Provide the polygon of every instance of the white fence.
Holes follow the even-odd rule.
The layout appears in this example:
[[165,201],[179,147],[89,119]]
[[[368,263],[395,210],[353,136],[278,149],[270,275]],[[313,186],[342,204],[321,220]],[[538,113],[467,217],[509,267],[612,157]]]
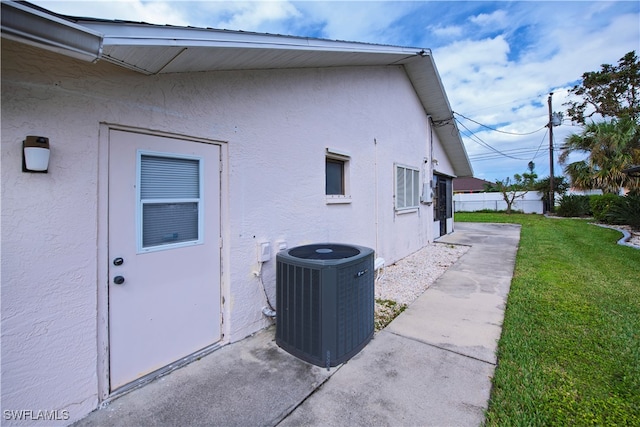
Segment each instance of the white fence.
[[[453,198],[454,204],[454,212],[471,212],[484,210],[503,211],[507,210],[507,205],[503,198],[503,193],[493,192],[487,193],[464,193],[454,194]],[[512,211],[522,211],[525,213],[535,213],[540,214],[544,213],[543,208],[542,193],[538,192],[527,192],[521,197],[517,197],[512,206]],[[520,196],[524,193],[521,192],[516,195]]]

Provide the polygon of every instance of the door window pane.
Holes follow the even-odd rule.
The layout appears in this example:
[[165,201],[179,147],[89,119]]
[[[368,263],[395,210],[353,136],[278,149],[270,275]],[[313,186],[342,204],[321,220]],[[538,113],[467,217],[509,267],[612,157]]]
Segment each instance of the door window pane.
[[198,242],[201,235],[201,214],[202,202],[200,198],[201,190],[200,185],[201,163],[200,159],[173,157],[149,154],[140,154],[139,195],[140,222],[139,235],[139,249],[159,248],[187,242]]
[[198,203],[148,203],[143,205],[143,247],[149,247],[198,240]]

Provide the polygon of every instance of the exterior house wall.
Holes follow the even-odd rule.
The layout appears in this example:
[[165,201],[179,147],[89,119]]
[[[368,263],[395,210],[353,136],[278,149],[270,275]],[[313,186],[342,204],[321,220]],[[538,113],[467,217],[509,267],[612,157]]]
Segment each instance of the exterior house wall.
[[445,152],[443,147],[438,138],[434,132],[433,136],[434,140],[433,157],[436,161],[434,165],[433,164],[434,172],[453,177],[456,175],[453,167],[448,157]]
[[[88,64],[6,40],[2,42],[2,409],[43,409],[68,411],[70,420],[58,421],[61,425],[82,417],[97,406],[105,388],[107,315],[103,301],[108,279],[106,272],[106,177],[105,123],[134,128],[222,141],[224,162],[222,198],[223,248],[224,343],[238,340],[270,324],[260,312],[266,301],[255,272],[259,269],[256,254],[258,241],[271,242],[272,259],[263,265],[262,277],[271,300],[275,304],[275,252],[279,240],[291,247],[306,243],[330,241],[370,246],[391,264],[433,240],[433,212],[428,204],[403,215],[394,211],[394,163],[417,167],[425,181],[424,159],[429,156],[429,123],[402,67],[342,68],[172,74],[144,76],[104,62]],[[328,204],[325,194],[325,151],[327,147],[349,153],[350,204]],[[21,142],[28,134],[50,137],[51,155],[49,174],[21,173]],[[444,155],[439,155],[440,166],[447,168]]]

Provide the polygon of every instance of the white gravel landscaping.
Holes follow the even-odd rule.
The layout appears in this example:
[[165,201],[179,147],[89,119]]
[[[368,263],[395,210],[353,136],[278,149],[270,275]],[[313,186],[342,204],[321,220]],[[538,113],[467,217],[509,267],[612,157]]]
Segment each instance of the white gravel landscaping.
[[385,267],[384,272],[380,279],[375,282],[375,299],[389,300],[408,305],[425,291],[452,265],[465,253],[469,250],[468,246],[446,244],[442,243],[430,243],[429,245],[391,265]]

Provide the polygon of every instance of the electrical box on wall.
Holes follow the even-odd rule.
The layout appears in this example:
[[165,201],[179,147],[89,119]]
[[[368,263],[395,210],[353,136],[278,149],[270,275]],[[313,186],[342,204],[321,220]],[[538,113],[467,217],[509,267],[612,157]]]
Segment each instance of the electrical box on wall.
[[424,204],[429,204],[433,202],[433,190],[430,185],[424,184],[423,185],[423,191],[421,197],[421,202]]
[[258,262],[265,262],[270,260],[271,256],[271,250],[269,242],[262,242],[258,244]]

